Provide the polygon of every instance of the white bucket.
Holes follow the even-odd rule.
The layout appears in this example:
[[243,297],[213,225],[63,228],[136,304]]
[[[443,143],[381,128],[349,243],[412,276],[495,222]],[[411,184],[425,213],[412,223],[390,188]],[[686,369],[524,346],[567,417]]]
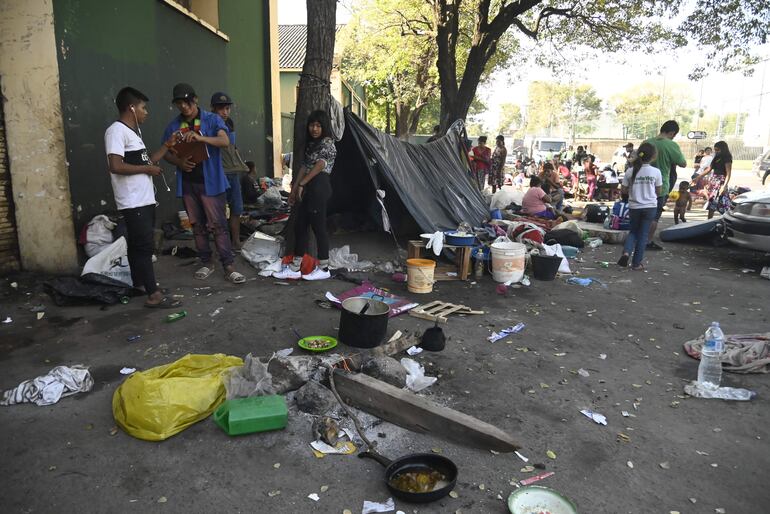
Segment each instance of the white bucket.
[[513,242],[496,242],[491,245],[492,274],[495,281],[500,283],[507,282],[517,282],[521,280],[524,274],[525,264],[526,248],[524,244]]

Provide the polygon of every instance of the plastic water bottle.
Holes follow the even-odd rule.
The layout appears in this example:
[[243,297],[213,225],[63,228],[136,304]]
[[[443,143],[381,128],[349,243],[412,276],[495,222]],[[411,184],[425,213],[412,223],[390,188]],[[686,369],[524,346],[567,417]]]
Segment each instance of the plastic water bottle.
[[708,387],[716,389],[721,385],[722,369],[721,357],[724,350],[724,335],[718,322],[713,322],[707,330],[705,334],[705,343],[701,352],[701,358],[698,370],[698,382]]

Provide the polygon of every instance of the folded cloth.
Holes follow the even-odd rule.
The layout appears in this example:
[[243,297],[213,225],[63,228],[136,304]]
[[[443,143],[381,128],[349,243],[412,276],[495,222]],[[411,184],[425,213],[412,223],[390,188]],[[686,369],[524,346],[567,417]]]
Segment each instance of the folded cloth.
[[93,380],[88,369],[80,364],[71,367],[63,366],[58,366],[50,370],[48,374],[24,381],[14,388],[4,391],[0,400],[0,406],[4,406],[22,403],[34,403],[40,406],[50,405],[58,402],[60,398],[72,395],[81,392],[89,392],[93,386]]
[[[723,370],[735,373],[770,373],[770,332],[766,333],[748,334],[737,334],[725,335],[725,350],[722,356]],[[683,346],[686,353],[696,359],[700,359],[701,351],[704,344],[704,335],[697,339],[685,342]]]

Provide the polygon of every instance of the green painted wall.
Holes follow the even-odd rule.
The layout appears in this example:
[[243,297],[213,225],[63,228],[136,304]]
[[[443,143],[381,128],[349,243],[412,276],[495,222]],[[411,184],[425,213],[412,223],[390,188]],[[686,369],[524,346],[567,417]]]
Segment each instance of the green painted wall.
[[296,89],[299,82],[300,74],[299,72],[288,72],[282,71],[280,74],[280,90],[281,112],[286,113],[293,113],[296,109]]
[[[188,82],[196,88],[201,106],[207,108],[212,93],[223,89],[235,99],[233,115],[238,133],[238,143],[245,159],[255,161],[263,174],[271,174],[269,59],[268,54],[267,0],[219,0],[219,29],[230,37],[229,43],[184,14],[158,0],[55,0],[54,18],[60,73],[60,86],[72,199],[77,230],[95,214],[115,209],[104,150],[103,137],[105,129],[117,116],[113,98],[123,86],[130,85],[144,92],[150,99],[150,118],[142,127],[145,143],[152,151],[159,146],[164,127],[178,113],[170,103],[172,86],[179,82]],[[174,178],[171,166],[164,163],[165,174],[173,192],[168,193],[160,180],[156,179],[159,222],[170,219],[182,208],[181,201],[175,198]]]

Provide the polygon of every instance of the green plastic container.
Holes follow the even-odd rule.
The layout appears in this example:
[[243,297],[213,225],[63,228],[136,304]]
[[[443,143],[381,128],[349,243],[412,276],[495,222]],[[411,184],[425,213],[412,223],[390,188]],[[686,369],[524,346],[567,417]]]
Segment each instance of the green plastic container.
[[282,429],[286,427],[288,420],[288,412],[285,397],[277,395],[271,395],[229,400],[220,405],[213,414],[214,421],[220,428],[230,436],[247,434]]

